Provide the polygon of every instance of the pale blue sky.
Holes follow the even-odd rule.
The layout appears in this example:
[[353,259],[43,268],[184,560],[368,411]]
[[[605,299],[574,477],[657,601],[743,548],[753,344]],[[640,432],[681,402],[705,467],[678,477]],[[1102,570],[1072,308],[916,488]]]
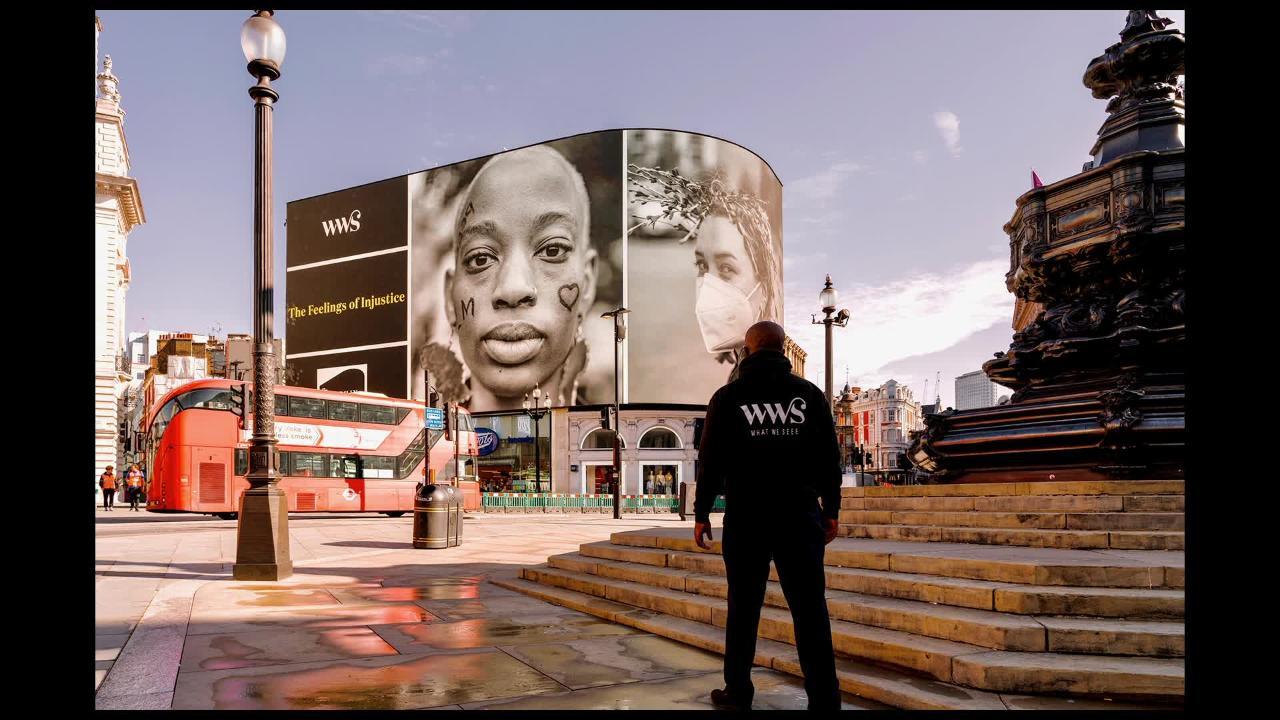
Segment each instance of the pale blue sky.
[[[289,39],[275,123],[277,331],[283,334],[285,202],[562,136],[613,127],[663,127],[708,133],[740,143],[768,160],[784,184],[784,231],[787,328],[809,352],[808,377],[821,384],[822,333],[807,323],[827,271],[854,317],[848,329],[836,330],[836,385],[843,385],[846,365],[854,384],[876,384],[892,376],[917,390],[941,370],[943,402],[952,403],[954,379],[1008,346],[1012,299],[1003,288],[1009,244],[1002,230],[1034,167],[1046,183],[1079,172],[1106,112],[1080,81],[1088,61],[1118,39],[1125,11],[1081,12],[858,11],[848,12],[591,12],[281,11],[277,16]],[[127,330],[248,332],[251,328],[253,106],[238,37],[248,11],[104,11],[99,53],[111,55],[120,84],[134,175],[139,182],[149,223],[132,232],[128,251],[134,278],[127,300]],[[1161,12],[1185,32],[1183,11]]]

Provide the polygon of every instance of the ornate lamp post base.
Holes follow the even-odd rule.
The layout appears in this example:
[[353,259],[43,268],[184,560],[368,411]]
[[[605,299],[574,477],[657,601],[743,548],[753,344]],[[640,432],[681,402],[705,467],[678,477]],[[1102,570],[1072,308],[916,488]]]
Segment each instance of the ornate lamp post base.
[[278,486],[271,485],[261,488],[251,488],[243,493],[239,510],[237,536],[237,560],[233,570],[235,580],[282,580],[292,575],[292,569],[287,520],[288,506],[287,495]]

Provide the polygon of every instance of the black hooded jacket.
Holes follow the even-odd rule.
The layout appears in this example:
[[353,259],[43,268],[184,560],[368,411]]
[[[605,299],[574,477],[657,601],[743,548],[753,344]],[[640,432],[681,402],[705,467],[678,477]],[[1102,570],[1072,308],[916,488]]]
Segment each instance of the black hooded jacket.
[[745,514],[813,511],[821,498],[823,518],[834,519],[838,517],[841,481],[840,453],[831,411],[823,392],[811,382],[792,374],[790,361],[779,351],[761,350],[750,355],[739,364],[739,377],[718,390],[709,401],[700,444],[694,515],[697,522],[707,522],[717,494],[726,497],[726,510],[741,511]]

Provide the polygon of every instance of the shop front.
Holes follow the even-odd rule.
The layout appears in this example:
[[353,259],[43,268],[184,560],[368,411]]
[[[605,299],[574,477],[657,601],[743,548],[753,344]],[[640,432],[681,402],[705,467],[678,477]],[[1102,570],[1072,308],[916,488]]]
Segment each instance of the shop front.
[[514,492],[521,493],[550,492],[552,488],[551,417],[545,414],[537,423],[525,413],[476,415],[474,419],[480,448],[477,463],[477,470],[482,492]]

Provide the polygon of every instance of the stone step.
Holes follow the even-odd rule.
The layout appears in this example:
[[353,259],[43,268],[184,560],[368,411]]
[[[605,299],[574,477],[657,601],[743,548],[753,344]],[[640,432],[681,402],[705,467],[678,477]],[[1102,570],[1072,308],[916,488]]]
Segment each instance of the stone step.
[[[1129,655],[1182,656],[1184,644],[1182,622],[1138,622],[1091,618],[1033,618],[1022,614],[947,605],[834,589],[828,582],[827,603],[831,618],[937,638],[964,642],[989,648],[1037,652],[1047,651]],[[547,558],[551,567],[725,599],[728,594],[727,578],[717,574],[691,574],[686,571],[583,557],[578,552]],[[781,608],[788,607],[775,573],[771,567],[771,580],[767,586],[765,604]]]
[[991,651],[957,657],[954,662],[954,682],[996,692],[1039,693],[1064,693],[1101,696],[1123,699],[1161,697],[1180,698],[1185,695],[1185,664],[1182,659],[1080,655],[1048,653],[1021,653],[1005,651]]
[[[826,584],[829,589],[967,608],[1031,615],[1075,615],[1097,617],[1180,618],[1184,616],[1185,596],[1183,590],[1154,588],[1052,587],[850,567],[838,567],[827,565]],[[668,555],[669,566],[698,574],[725,576],[723,559],[716,555],[670,551]],[[777,581],[776,570],[771,564],[769,580]]]
[[845,537],[926,542],[939,542],[1014,545],[1033,547],[1076,549],[1104,549],[1108,547],[1108,531],[1055,530],[996,528],[950,527],[931,525],[875,524],[841,524],[839,532]]
[[[929,543],[840,537],[826,546],[824,562],[828,566],[1041,586],[1069,586],[1081,588],[1179,588],[1183,586],[1184,552],[1108,551],[953,543]],[[659,542],[668,550],[667,559],[671,566],[689,568],[689,555],[702,557],[700,572],[710,572],[707,568],[723,566],[718,554],[718,540],[713,554],[695,547],[690,523],[688,527],[658,528],[618,532],[611,536],[610,543],[628,547],[655,548]]]
[[841,497],[970,497],[1039,495],[1184,495],[1185,482],[1181,480],[1134,480],[1130,481],[1067,481],[988,483],[957,483],[933,485],[847,487],[841,489]]
[[1149,550],[1185,550],[1185,536],[1183,532],[1175,531],[1160,532],[1156,531],[1110,531],[1109,536],[1109,544],[1111,548],[1120,549]]
[[578,552],[548,557],[547,561],[550,567],[634,582],[676,590],[684,591],[689,572],[676,568],[656,567],[652,565],[618,561],[584,556]]
[[[1044,626],[1027,616],[964,608],[827,589],[827,604],[830,618],[941,639],[967,643],[989,648],[1042,652],[1046,650],[1046,635]],[[728,595],[727,579],[719,576],[689,576],[685,591],[726,599]],[[788,607],[779,583],[771,581],[766,588],[765,604],[784,609]]]
[[1057,653],[1162,657],[1185,657],[1185,628],[1183,622],[1125,619],[1105,619],[1074,617],[1042,617],[1037,619],[1047,630],[1047,651]]
[[647,547],[615,544],[608,541],[601,541],[581,545],[579,551],[582,555],[605,559],[646,564],[661,567],[667,566],[667,552]]
[[[945,684],[954,680],[977,690],[1025,693],[1060,693],[1148,699],[1163,697],[1175,701],[1183,695],[1183,662],[1179,659],[1114,657],[986,650],[967,644],[934,639],[832,619],[832,637],[839,659],[841,655],[925,673]],[[564,605],[624,623],[650,622],[647,631],[656,632],[658,613],[704,624],[709,623],[677,614],[683,610],[668,603],[669,596],[679,594],[690,600],[699,596],[660,588],[620,587],[636,583],[589,576],[544,566],[524,569],[522,579],[556,587],[562,600],[572,593],[584,596]],[[766,606],[761,613],[760,634],[763,639],[794,644],[789,612]],[[765,658],[782,671],[799,673],[798,660],[777,652]],[[498,582],[502,586],[548,598],[547,592],[516,581]],[[711,608],[712,624],[723,628],[725,612],[723,601]],[[647,603],[644,610],[624,613],[617,605],[629,605],[636,600]],[[600,598],[610,595],[628,600],[599,603]],[[690,614],[704,616],[701,602]],[[932,692],[946,694],[941,686],[931,685]],[[873,699],[893,703],[884,696],[867,695]],[[716,635],[702,632],[703,641]]]
[[[997,694],[957,686],[882,666],[873,665],[837,656],[837,674],[842,690],[903,709],[964,710],[998,710],[1006,708]],[[557,604],[590,613],[637,629],[720,654],[724,654],[724,631],[714,626],[643,610],[610,613],[608,608],[592,604],[599,598],[522,579],[495,580],[494,584]],[[759,637],[756,648],[756,664],[803,677],[794,646]]]
[[1183,590],[1158,588],[1053,587],[1002,584],[993,591],[993,609],[998,611],[1032,615],[1065,615],[1119,618],[1155,618],[1178,619],[1185,617],[1185,595]]
[[881,510],[840,510],[839,522],[843,524],[928,526],[988,528],[1079,530],[1118,530],[1183,531],[1185,517],[1183,513],[1093,512],[1074,513],[1018,512]]
[[1022,529],[1013,528],[959,527],[931,525],[881,524],[841,524],[839,532],[844,537],[923,542],[944,542],[968,544],[1013,545],[1032,547],[1070,549],[1107,549],[1182,550],[1185,546],[1183,533],[1174,531],[1141,530],[1137,531]]
[[1185,512],[1185,497],[1181,495],[1170,495],[1158,496],[1125,496],[1123,508],[1124,512]]
[[[925,673],[944,682],[950,679],[952,658],[965,654],[984,651],[983,647],[832,619],[832,641],[836,651],[851,656]],[[522,578],[706,624],[724,627],[727,616],[727,603],[719,598],[649,586],[627,581],[617,580],[543,566],[523,568]],[[766,605],[760,613],[759,637],[795,645],[790,611]]]

